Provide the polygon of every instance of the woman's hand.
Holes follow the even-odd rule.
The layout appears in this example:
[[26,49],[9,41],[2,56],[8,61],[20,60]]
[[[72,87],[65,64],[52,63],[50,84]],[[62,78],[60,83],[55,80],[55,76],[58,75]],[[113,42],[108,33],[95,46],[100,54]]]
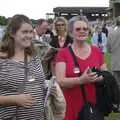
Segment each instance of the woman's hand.
[[91,73],[89,68],[87,68],[84,72],[80,78],[81,78],[82,83],[87,83],[92,82],[101,81],[103,78],[103,76],[99,76],[95,73],[97,72],[92,72],[91,70]]
[[13,98],[14,103],[18,106],[20,106],[26,108],[30,108],[35,104],[36,104],[37,101],[35,101],[37,100],[30,95],[28,94],[20,94],[18,95],[14,95]]

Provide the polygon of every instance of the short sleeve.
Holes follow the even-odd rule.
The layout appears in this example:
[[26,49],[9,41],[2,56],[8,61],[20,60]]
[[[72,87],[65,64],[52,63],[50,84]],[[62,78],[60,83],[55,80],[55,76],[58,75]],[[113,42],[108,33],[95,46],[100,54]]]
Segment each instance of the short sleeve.
[[62,49],[57,53],[56,58],[56,63],[61,62],[66,62],[66,54],[67,48],[64,48]]

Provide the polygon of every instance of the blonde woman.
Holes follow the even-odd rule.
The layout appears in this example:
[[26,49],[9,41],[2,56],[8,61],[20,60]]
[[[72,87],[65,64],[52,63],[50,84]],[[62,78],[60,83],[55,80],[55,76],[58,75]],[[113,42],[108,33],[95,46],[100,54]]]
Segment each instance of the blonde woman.
[[[53,30],[55,34],[55,35],[52,39],[52,40],[50,44],[52,47],[58,48],[58,50],[59,52],[59,49],[64,48],[71,44],[72,44],[73,40],[72,42],[72,38],[68,35],[68,24],[67,20],[63,17],[58,17],[54,20],[53,27],[54,29]],[[55,73],[54,66],[55,68],[56,59],[56,55],[57,53],[54,55],[53,56],[51,64],[51,69],[53,70],[51,70],[53,74]]]
[[71,38],[68,34],[68,24],[67,20],[63,17],[57,17],[54,21],[53,25],[53,29],[55,36],[55,38],[54,36],[51,43],[50,43],[53,47],[58,48],[63,48],[67,46],[68,44],[72,43],[72,39]]

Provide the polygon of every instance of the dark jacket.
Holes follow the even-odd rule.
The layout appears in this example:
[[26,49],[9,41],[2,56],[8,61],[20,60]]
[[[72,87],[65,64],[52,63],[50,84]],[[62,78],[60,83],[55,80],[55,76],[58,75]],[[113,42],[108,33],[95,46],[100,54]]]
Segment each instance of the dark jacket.
[[[50,44],[51,46],[56,48],[60,48],[58,40],[58,36],[54,36],[52,39],[51,43]],[[68,44],[72,44],[73,40],[72,39],[69,35],[67,35],[66,40],[64,46],[65,47],[69,46],[68,45]]]
[[119,87],[118,86],[115,78],[109,71],[105,71],[95,70],[95,69],[92,71],[97,72],[98,75],[102,75],[103,76],[103,80],[96,83],[96,93],[97,97],[96,99],[98,108],[99,108],[102,113],[106,116],[110,115],[108,114],[112,112],[117,112],[119,107],[120,97]]

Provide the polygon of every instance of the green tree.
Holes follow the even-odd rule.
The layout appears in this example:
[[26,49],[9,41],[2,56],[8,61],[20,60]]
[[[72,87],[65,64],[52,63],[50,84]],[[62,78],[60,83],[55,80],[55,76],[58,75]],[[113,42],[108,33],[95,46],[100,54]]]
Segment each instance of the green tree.
[[7,20],[4,16],[0,16],[0,25],[6,25],[7,24]]

